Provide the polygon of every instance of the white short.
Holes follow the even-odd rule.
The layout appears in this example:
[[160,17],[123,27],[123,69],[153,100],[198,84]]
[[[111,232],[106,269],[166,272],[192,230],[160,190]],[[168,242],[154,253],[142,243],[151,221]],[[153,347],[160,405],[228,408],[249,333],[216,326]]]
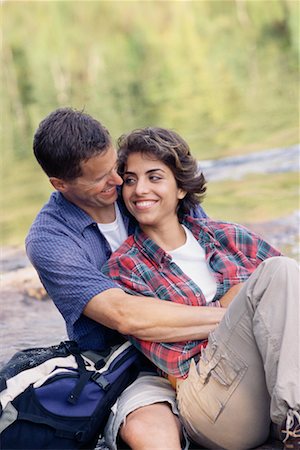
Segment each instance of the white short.
[[128,387],[124,391],[113,406],[112,411],[108,420],[104,433],[105,440],[107,447],[111,450],[117,450],[117,439],[120,427],[125,422],[128,415],[140,407],[152,404],[164,402],[168,402],[174,414],[178,415],[178,411],[176,403],[176,394],[168,380],[149,372],[142,372],[137,379]]

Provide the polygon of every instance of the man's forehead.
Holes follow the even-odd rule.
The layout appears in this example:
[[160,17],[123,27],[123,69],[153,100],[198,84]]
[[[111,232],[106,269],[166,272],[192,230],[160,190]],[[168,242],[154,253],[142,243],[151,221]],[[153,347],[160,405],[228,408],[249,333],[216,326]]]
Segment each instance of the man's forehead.
[[100,171],[104,173],[112,169],[115,165],[117,161],[117,154],[116,150],[112,145],[106,150],[102,151],[83,161],[82,161],[80,165],[83,173],[92,171],[97,170],[95,171]]

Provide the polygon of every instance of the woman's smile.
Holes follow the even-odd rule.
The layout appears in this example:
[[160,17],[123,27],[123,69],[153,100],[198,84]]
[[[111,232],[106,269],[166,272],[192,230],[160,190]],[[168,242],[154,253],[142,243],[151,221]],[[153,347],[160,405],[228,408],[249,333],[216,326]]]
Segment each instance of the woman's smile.
[[137,209],[142,210],[147,210],[149,209],[159,201],[155,200],[138,200],[133,202]]

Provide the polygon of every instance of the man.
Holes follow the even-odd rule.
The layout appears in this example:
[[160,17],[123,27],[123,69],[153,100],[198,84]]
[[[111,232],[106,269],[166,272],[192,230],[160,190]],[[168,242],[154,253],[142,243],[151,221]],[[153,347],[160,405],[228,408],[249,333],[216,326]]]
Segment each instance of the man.
[[[174,342],[183,339],[196,339],[201,336],[201,318],[204,308],[180,305],[169,302],[159,302],[154,298],[143,299],[143,310],[141,310],[139,297],[128,295],[119,288],[117,284],[101,273],[101,267],[111,254],[126,238],[134,228],[134,224],[124,210],[118,195],[118,187],[123,183],[116,170],[116,154],[108,130],[88,114],[68,108],[62,108],[53,112],[42,121],[35,134],[33,147],[36,158],[56,190],[36,218],[26,239],[27,253],[49,295],[65,319],[69,338],[77,341],[82,349],[102,350],[117,342],[121,334],[134,335],[144,340]],[[143,376],[132,384],[118,400],[118,407],[113,409],[106,431],[106,437],[111,448],[116,448],[116,440],[120,427],[120,436],[133,450],[148,449],[180,449],[180,425],[176,414],[175,395],[167,381],[147,372],[147,387],[152,376],[152,388],[146,393],[143,388]],[[223,316],[224,310],[220,308],[206,308],[212,330]],[[205,216],[201,208],[195,214]]]

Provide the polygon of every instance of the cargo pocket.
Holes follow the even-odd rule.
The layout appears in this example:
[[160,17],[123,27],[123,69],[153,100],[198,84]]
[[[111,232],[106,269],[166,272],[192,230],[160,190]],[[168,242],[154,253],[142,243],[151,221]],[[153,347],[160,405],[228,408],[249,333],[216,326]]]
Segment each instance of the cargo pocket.
[[197,405],[213,424],[222,412],[246,373],[247,367],[243,360],[230,349],[217,347],[213,334],[211,333],[208,346],[203,351],[199,362],[197,368],[192,369],[192,377],[191,382],[195,384],[198,392]]

